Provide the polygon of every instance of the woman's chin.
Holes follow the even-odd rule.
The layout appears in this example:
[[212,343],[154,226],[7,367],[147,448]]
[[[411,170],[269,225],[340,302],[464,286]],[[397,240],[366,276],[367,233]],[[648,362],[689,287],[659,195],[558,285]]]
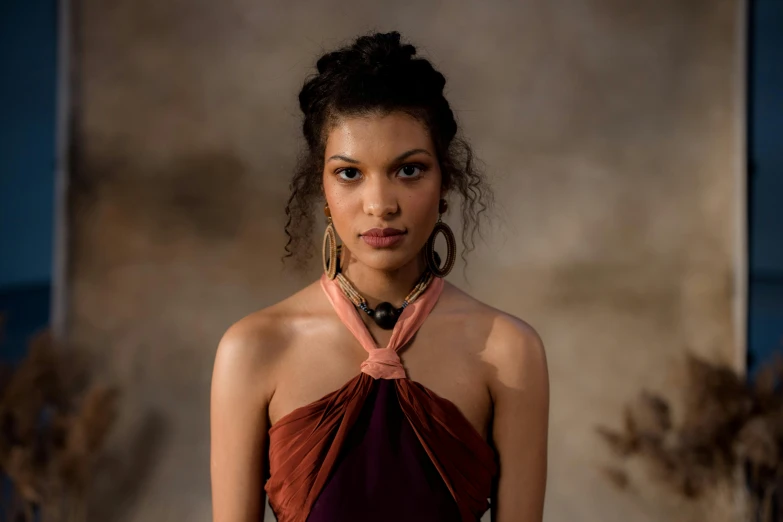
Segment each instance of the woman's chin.
[[414,260],[417,254],[401,249],[371,249],[370,251],[352,254],[354,261],[362,264],[374,270],[385,271],[392,272],[398,270]]

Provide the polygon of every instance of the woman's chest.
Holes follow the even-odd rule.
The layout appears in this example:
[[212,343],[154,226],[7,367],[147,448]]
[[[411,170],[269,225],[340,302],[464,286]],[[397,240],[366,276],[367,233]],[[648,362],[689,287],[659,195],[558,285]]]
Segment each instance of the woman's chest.
[[[487,384],[486,363],[482,363],[479,356],[480,348],[470,336],[443,334],[437,336],[421,331],[412,341],[398,352],[408,378],[422,385],[435,394],[453,403],[482,437],[486,440],[491,419],[492,403]],[[363,361],[367,359],[368,353],[350,334],[339,332],[317,339],[301,336],[286,349],[286,355],[277,369],[275,392],[269,404],[268,412],[272,424],[296,409],[312,403],[337,390],[358,374]]]

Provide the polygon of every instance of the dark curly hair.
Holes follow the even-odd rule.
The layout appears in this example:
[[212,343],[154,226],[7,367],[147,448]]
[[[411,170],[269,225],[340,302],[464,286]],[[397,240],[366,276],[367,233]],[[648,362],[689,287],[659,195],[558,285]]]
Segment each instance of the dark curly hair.
[[445,78],[428,60],[414,57],[416,50],[412,44],[401,44],[399,32],[377,33],[359,37],[350,45],[324,55],[317,61],[317,73],[307,79],[299,95],[299,105],[304,115],[303,132],[307,146],[300,158],[290,185],[290,196],[285,210],[287,217],[285,231],[288,238],[283,259],[293,257],[301,268],[311,255],[310,240],[315,218],[314,203],[323,197],[322,178],[326,140],[329,130],[339,117],[361,116],[402,111],[426,124],[434,143],[445,189],[460,193],[463,224],[463,241],[462,258],[475,247],[474,238],[476,232],[481,233],[480,216],[491,207],[493,196],[483,174],[476,168],[471,148],[467,141],[457,136],[458,126],[449,104],[444,95]]

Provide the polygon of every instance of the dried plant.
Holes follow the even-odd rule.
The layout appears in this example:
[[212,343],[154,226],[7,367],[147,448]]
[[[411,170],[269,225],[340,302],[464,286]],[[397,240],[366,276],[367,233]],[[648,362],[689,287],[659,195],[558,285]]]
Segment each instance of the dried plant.
[[73,351],[55,345],[47,331],[33,337],[27,355],[13,370],[0,373],[0,470],[11,479],[13,490],[4,514],[4,521],[27,522],[35,518],[43,522],[80,522],[85,520],[86,505],[94,464],[116,416],[117,390],[108,387],[86,384],[86,366]]
[[[643,390],[635,402],[625,408],[623,429],[617,430],[599,427],[598,432],[616,455],[622,459],[639,458],[646,462],[655,477],[684,497],[696,498],[722,491],[736,482],[738,468],[746,471],[749,484],[748,495],[752,512],[763,522],[780,519],[773,508],[782,483],[781,450],[783,446],[783,400],[778,388],[783,379],[783,362],[780,358],[767,365],[753,383],[747,383],[744,377],[727,367],[713,364],[689,354],[686,363],[687,386],[685,391],[682,420],[675,425],[672,420],[670,403],[662,397]],[[626,487],[630,480],[622,468],[611,467],[604,470],[608,479],[620,487]]]

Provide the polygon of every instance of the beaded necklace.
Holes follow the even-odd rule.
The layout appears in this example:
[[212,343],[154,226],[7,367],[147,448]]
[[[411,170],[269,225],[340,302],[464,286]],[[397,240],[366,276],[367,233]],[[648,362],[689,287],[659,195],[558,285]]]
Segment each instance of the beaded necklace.
[[418,298],[427,288],[435,276],[430,270],[425,270],[404,300],[401,307],[395,308],[390,302],[382,302],[377,305],[375,309],[370,308],[366,300],[358,291],[350,281],[343,275],[338,264],[337,273],[335,277],[342,291],[354,305],[369,315],[380,328],[387,330],[393,329],[399,317],[404,309]]

